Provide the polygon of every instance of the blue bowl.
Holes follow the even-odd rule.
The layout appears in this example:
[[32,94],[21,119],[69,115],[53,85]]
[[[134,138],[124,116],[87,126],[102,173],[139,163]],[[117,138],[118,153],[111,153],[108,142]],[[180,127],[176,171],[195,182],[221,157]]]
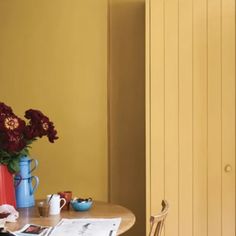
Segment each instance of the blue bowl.
[[92,206],[93,202],[91,198],[87,199],[89,200],[80,201],[77,199],[72,200],[71,203],[72,208],[76,211],[85,211],[89,210]]

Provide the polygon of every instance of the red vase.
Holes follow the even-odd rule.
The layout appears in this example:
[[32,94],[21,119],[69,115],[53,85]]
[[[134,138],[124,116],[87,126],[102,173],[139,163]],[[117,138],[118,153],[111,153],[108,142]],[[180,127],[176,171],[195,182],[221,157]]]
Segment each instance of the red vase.
[[13,174],[10,173],[6,165],[4,165],[0,164],[0,205],[4,204],[8,204],[14,206],[16,209],[16,202],[14,185],[14,181]]

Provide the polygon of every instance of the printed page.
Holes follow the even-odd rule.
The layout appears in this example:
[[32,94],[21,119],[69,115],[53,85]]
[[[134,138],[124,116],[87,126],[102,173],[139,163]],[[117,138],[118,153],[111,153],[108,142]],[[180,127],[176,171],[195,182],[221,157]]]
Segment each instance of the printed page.
[[63,219],[52,229],[47,233],[47,236],[69,236],[67,235],[74,236],[115,236],[118,230],[121,220],[121,218],[115,218],[111,219]]
[[13,232],[14,235],[19,236],[45,236],[49,228],[49,227],[37,225],[31,224],[26,224],[21,230]]

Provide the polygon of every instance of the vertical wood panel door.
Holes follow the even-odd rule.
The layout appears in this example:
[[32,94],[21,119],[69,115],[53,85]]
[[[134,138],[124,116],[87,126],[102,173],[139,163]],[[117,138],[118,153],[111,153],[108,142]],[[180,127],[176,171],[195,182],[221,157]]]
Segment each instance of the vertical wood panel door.
[[166,199],[170,205],[170,212],[167,218],[164,235],[169,236],[235,236],[235,81],[235,0],[148,0],[146,4],[146,155],[146,182],[147,224],[150,215],[159,213],[161,199]]

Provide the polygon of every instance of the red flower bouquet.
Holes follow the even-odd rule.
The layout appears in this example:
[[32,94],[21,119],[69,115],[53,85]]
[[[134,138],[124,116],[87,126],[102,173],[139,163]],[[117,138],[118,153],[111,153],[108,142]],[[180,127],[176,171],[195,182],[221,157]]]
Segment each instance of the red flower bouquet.
[[25,112],[25,117],[28,121],[26,122],[14,114],[11,108],[3,103],[0,102],[0,164],[7,165],[10,172],[15,173],[19,171],[19,161],[21,157],[29,154],[29,149],[32,142],[44,136],[47,136],[49,141],[52,143],[57,139],[57,132],[54,127],[53,123],[50,121],[48,117],[44,115],[41,111],[37,110],[30,109]]

